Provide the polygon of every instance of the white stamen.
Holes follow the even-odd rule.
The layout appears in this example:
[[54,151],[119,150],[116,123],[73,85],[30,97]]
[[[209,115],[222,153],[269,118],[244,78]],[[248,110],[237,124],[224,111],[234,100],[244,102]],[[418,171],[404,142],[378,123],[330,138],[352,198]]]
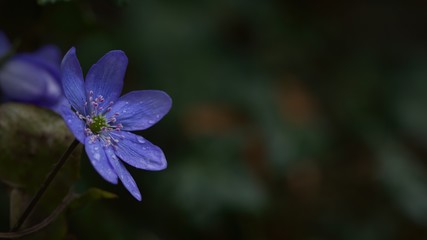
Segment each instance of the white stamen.
[[[84,115],[76,111],[75,113],[79,119],[85,121],[86,125],[85,132],[86,136],[90,137],[90,142],[93,143],[98,140],[102,140],[104,147],[112,146],[113,148],[117,148],[117,144],[120,140],[112,136],[110,133],[111,131],[120,132],[123,127],[121,123],[116,124],[119,113],[115,113],[108,119],[106,119],[106,126],[102,126],[99,132],[93,132],[91,129],[91,125],[95,123],[96,120],[99,124],[99,119],[105,118],[105,114],[112,110],[113,101],[110,101],[105,110],[104,106],[100,106],[100,103],[103,103],[105,100],[103,96],[99,95],[94,99],[94,92],[89,90],[89,99],[84,104],[85,112],[89,111],[90,115]],[[120,135],[119,138],[124,140],[124,136]],[[100,115],[103,118],[99,118]]]

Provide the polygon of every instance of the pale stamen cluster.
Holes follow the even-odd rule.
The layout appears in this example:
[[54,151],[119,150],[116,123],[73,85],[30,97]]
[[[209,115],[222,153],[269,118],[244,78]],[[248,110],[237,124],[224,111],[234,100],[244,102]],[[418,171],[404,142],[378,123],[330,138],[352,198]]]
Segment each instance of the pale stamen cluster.
[[105,108],[101,105],[105,100],[103,96],[99,94],[95,99],[93,96],[93,91],[90,91],[88,101],[84,102],[85,112],[89,113],[91,114],[84,115],[77,111],[75,112],[79,119],[85,121],[86,125],[85,131],[86,135],[90,137],[91,142],[95,142],[98,138],[102,139],[106,146],[114,145],[120,141],[116,138],[112,137],[110,133],[112,131],[120,131],[124,126],[120,123],[116,123],[118,114],[117,112],[113,114],[107,119],[105,115],[112,110],[111,106],[115,103],[111,101]]

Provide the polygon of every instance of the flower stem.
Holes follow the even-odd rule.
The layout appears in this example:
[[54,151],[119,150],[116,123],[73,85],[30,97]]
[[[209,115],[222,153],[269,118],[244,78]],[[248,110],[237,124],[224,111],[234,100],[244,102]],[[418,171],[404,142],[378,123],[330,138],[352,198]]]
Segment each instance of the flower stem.
[[62,167],[73,151],[77,146],[79,143],[77,139],[74,139],[74,140],[59,160],[55,165],[51,171],[47,176],[45,180],[40,187],[40,188],[27,207],[21,216],[16,223],[12,229],[11,227],[11,232],[17,231],[22,225],[25,221],[36,205],[46,190],[57,174]]

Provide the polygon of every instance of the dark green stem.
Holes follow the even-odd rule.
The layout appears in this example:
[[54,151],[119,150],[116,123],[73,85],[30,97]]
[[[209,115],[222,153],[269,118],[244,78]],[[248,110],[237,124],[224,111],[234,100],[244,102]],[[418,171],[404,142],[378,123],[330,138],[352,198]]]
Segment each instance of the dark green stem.
[[47,176],[45,180],[40,187],[40,188],[27,207],[23,213],[14,226],[11,230],[11,232],[15,232],[16,231],[20,228],[34,208],[46,190],[66,161],[77,146],[79,143],[77,139],[75,139],[71,144],[66,151],[55,165],[51,171]]

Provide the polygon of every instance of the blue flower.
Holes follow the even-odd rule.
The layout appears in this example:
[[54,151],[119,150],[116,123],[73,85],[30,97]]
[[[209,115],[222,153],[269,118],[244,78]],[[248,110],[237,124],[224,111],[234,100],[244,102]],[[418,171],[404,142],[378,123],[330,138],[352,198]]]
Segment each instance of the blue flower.
[[[36,105],[49,108],[56,111],[61,102],[65,99],[62,90],[60,78],[60,71],[61,51],[55,46],[51,45],[47,45],[32,53],[22,53],[13,55],[4,62],[0,69],[0,89],[4,95],[4,100],[35,104]],[[0,31],[0,58],[5,56],[11,50],[11,46],[8,40],[4,34]]]
[[75,48],[71,48],[64,57],[61,66],[63,90],[72,108],[64,106],[61,109],[61,114],[69,128],[78,140],[85,145],[86,152],[95,170],[108,182],[117,184],[119,178],[127,189],[136,199],[141,200],[141,196],[135,181],[125,167],[122,161],[134,167],[147,170],[161,170],[167,167],[167,163],[164,154],[161,149],[140,136],[129,132],[147,129],[156,123],[170,110],[172,102],[170,97],[163,91],[151,90],[132,91],[120,97],[123,85],[123,81],[128,61],[126,55],[121,50],[114,50],[107,53],[95,64],[91,67],[84,80],[80,64],[75,52]]

